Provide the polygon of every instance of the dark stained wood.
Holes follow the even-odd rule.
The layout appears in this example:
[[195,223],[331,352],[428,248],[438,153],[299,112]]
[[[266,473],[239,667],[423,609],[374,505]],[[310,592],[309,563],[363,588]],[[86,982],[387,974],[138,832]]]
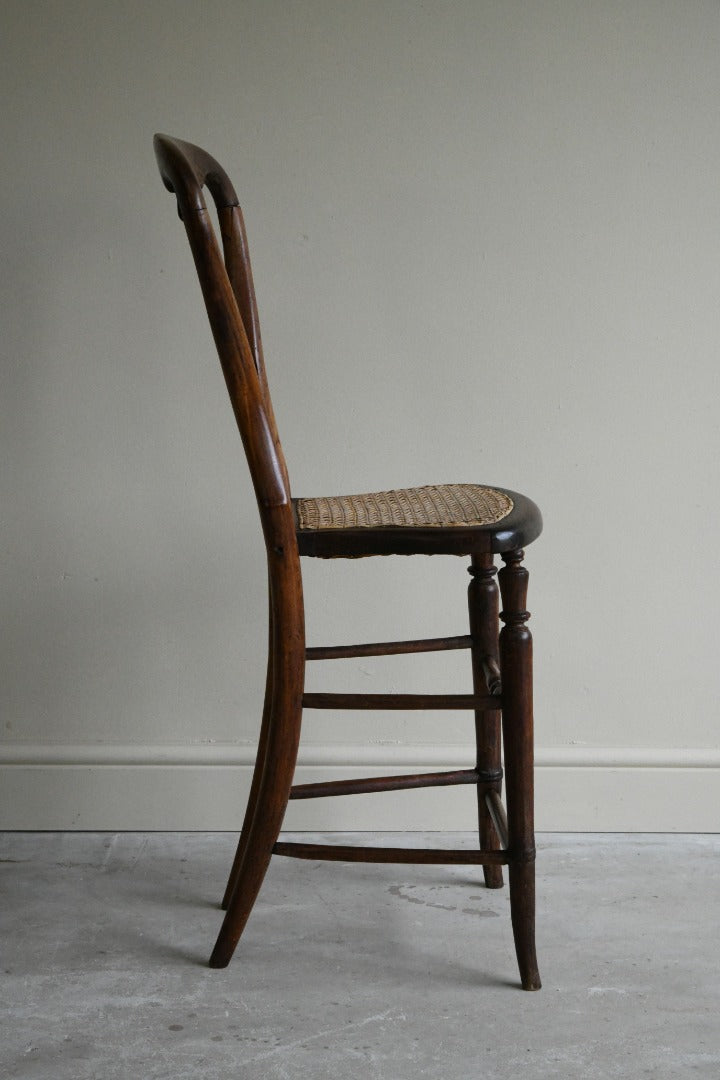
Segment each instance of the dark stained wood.
[[264,878],[285,814],[296,763],[301,723],[305,649],[301,578],[292,558],[292,538],[288,533],[278,547],[267,550],[271,582],[273,679],[273,688],[264,760],[256,762],[256,769],[261,769],[255,810],[238,876],[233,888],[225,918],[209,962],[211,967],[227,966],[245,926]]
[[499,840],[500,847],[507,850],[508,844],[508,835],[507,820],[504,807],[499,792],[493,789],[485,791],[485,799],[489,814],[492,818],[495,830]]
[[489,694],[499,696],[502,690],[501,674],[498,662],[494,656],[484,655],[480,658],[480,663],[486,686]]
[[247,335],[260,385],[265,410],[280,466],[282,470],[286,491],[290,491],[289,479],[276,425],[266,372],[260,331],[260,327],[247,239],[242,211],[239,206],[218,207],[218,219],[220,224],[224,258],[228,276],[236,301],[241,321]]
[[503,605],[501,617],[504,624],[500,634],[500,658],[503,686],[503,710],[502,725],[505,765],[511,917],[517,957],[523,989],[536,991],[541,985],[535,950],[535,872],[533,742],[532,638],[527,622],[530,614],[526,609],[529,572],[521,565],[525,553],[521,550],[503,556],[505,564],[498,574]]
[[[476,767],[479,775],[495,775],[494,788],[499,792],[502,784],[499,698],[495,693],[501,683],[498,659],[499,607],[498,590],[493,555],[474,555],[469,570],[471,579],[468,589],[468,602],[472,649],[473,685],[476,695],[488,689],[491,696],[491,706],[479,706],[475,711]],[[479,782],[477,793],[479,841],[482,850],[496,850],[500,845],[493,818],[488,809],[485,798],[486,787]],[[487,865],[484,870],[484,879],[487,888],[499,888],[503,886],[502,868]]]
[[206,185],[218,209],[240,204],[230,179],[215,159],[200,147],[180,139],[156,133],[153,141],[156,158],[161,176],[167,190],[175,194],[181,221],[188,212],[207,210],[202,190]]
[[489,707],[496,709],[500,706],[501,699],[488,695],[447,694],[443,695],[419,694],[375,694],[353,693],[305,693],[302,700],[303,707],[311,709],[389,710],[476,709],[485,709]]
[[398,790],[478,783],[478,772],[473,769],[414,774],[320,782],[293,786],[290,793],[290,800],[343,795],[370,793]]
[[268,652],[265,694],[258,747],[249,796],[242,828],[235,855],[221,904],[222,910],[227,910],[240,875],[257,806],[260,783],[262,777],[270,732],[273,686],[273,618],[272,605],[270,605],[268,624]]
[[309,860],[384,863],[457,865],[503,865],[507,863],[507,856],[505,852],[487,852],[459,849],[409,848],[308,844],[289,842],[277,842],[274,847],[274,854]]
[[[472,640],[469,635],[453,637],[409,640],[397,642],[374,643],[344,646],[311,647],[306,650],[306,660],[323,660],[421,653],[471,648]],[[489,689],[489,693],[495,692]]]
[[[188,144],[157,135],[154,146],[165,185],[175,192],[195,263],[215,343],[245,451],[258,505],[267,550],[271,612],[272,693],[264,733],[264,745],[256,763],[257,778],[253,782],[255,800],[229,885],[227,913],[209,964],[218,968],[228,964],[258,894],[284,817],[294,771],[300,730],[305,657],[302,586],[296,530],[285,463],[275,423],[257,365],[257,342],[254,356],[235,296],[245,294],[244,304],[251,304],[252,282],[243,287],[239,279],[243,265],[249,266],[245,252],[227,252],[234,241],[228,224],[225,258],[221,255],[201,190],[204,183],[215,200],[218,214],[239,202],[224,171],[208,154]],[[226,258],[235,278],[231,285]]]
[[[227,965],[246,924],[273,853],[309,859],[345,861],[483,865],[488,884],[501,881],[501,866],[508,864],[512,923],[522,984],[527,990],[540,987],[534,943],[534,874],[532,714],[532,644],[524,606],[527,582],[520,549],[539,536],[543,524],[537,506],[524,496],[507,490],[515,506],[510,514],[496,525],[466,527],[300,530],[269,391],[245,227],[237,196],[225,171],[205,150],[183,141],[158,134],[154,147],[163,183],[175,196],[191,249],[215,343],[249,467],[266,548],[268,572],[269,638],[265,699],[256,763],[245,817],[223,902],[226,914],[209,963],[215,968]],[[471,555],[470,636],[306,649],[300,556],[355,557],[387,554],[461,554]],[[292,786],[303,708],[474,709],[478,746],[476,769]],[[476,783],[481,798],[479,851],[334,846],[278,842],[288,799],[457,784]],[[304,694],[305,661],[469,648],[472,652],[474,693],[449,695],[375,694]],[[504,607],[498,667],[497,597],[491,553],[502,553],[506,564],[499,575]],[[498,733],[501,709],[508,811],[506,820],[499,793],[502,779]],[[218,216],[222,251],[205,202],[204,190],[210,191]]]
[[259,319],[247,238],[242,212],[239,205],[218,208],[218,219],[220,227],[224,261],[229,281],[233,291],[242,323],[251,349],[256,370],[258,374],[262,391],[268,403],[270,398],[264,361]]

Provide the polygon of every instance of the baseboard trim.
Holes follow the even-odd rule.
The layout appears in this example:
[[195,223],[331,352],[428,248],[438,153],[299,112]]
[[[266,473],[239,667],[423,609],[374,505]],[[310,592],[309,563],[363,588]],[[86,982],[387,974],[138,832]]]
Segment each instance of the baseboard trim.
[[[255,745],[201,743],[195,744],[134,744],[122,745],[100,744],[30,744],[0,745],[0,766],[60,767],[95,766],[233,767],[254,766]],[[535,764],[540,768],[570,767],[577,768],[720,768],[720,748],[639,748],[575,745],[535,749]],[[359,745],[338,744],[300,747],[298,767],[386,766],[399,769],[415,766],[435,766],[462,767],[473,761],[473,746],[412,745],[395,743],[376,743]]]
[[[242,819],[254,761],[254,747],[225,744],[160,745],[0,746],[0,828],[10,830],[237,830]],[[641,748],[568,746],[536,750],[536,823],[539,831],[615,831],[720,832],[720,750],[709,748]],[[303,801],[290,804],[286,824],[291,830],[453,830],[472,828],[475,818],[475,797],[471,787]],[[473,748],[378,744],[361,746],[308,746],[301,749],[296,776],[297,783],[356,776],[368,769],[378,775],[430,769],[464,767],[473,761]]]

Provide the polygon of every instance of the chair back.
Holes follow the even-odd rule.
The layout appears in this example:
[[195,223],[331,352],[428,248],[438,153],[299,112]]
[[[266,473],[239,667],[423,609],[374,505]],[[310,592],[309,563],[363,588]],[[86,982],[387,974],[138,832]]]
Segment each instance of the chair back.
[[[294,542],[295,532],[289,481],[284,456],[279,439],[266,378],[255,295],[243,217],[233,185],[222,167],[206,151],[185,141],[158,134],[154,140],[155,153],[164,184],[177,198],[178,212],[187,233],[220,361],[246,454],[268,548]],[[202,190],[208,189],[216,207],[222,242],[222,254]]]

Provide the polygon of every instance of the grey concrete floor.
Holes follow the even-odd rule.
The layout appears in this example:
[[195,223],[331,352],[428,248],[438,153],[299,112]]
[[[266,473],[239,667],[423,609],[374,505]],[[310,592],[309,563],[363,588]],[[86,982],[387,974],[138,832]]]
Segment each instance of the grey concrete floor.
[[[0,863],[2,890],[0,1076],[32,1080],[225,1080],[229,1078],[340,1080],[355,1078],[462,1080],[466,1078],[651,1078],[720,1077],[719,836],[540,836],[538,862],[538,944],[544,990],[529,994],[518,989],[506,890],[487,891],[476,868],[327,864],[275,858],[235,959],[224,972],[205,967],[221,918],[217,905],[236,840],[227,834],[3,834]],[[382,837],[386,843],[472,843],[472,837]]]

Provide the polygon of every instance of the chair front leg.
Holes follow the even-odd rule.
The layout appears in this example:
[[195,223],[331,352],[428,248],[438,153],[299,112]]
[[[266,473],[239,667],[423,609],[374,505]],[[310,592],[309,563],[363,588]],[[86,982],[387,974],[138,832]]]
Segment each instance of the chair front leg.
[[[468,590],[468,600],[472,658],[473,688],[475,694],[488,694],[482,659],[488,657],[498,661],[499,602],[494,561],[491,554],[473,555],[471,567],[467,570],[472,578]],[[476,768],[480,778],[477,789],[480,849],[484,851],[499,850],[500,844],[486,801],[486,792],[491,789],[500,792],[502,788],[500,711],[475,711],[476,751]],[[499,888],[503,886],[502,867],[486,865],[483,869],[486,888]]]
[[498,572],[504,610],[500,616],[504,624],[500,637],[500,654],[503,706],[502,721],[508,825],[509,859],[508,863],[512,925],[522,985],[525,990],[538,990],[541,986],[535,950],[535,866],[533,747],[532,636],[526,624],[529,617],[526,604],[529,574],[521,564],[525,553],[518,549],[502,556],[506,565]]

